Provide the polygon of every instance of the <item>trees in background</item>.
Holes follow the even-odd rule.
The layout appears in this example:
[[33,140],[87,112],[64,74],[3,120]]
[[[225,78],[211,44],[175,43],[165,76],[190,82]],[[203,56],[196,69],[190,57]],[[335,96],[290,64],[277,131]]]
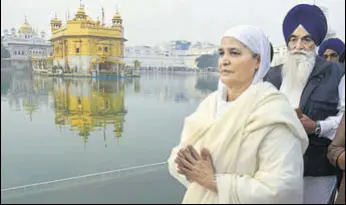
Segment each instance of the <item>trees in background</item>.
[[216,52],[215,54],[206,54],[202,55],[196,59],[197,67],[200,69],[208,68],[212,67],[213,68],[218,67],[218,62],[219,56]]

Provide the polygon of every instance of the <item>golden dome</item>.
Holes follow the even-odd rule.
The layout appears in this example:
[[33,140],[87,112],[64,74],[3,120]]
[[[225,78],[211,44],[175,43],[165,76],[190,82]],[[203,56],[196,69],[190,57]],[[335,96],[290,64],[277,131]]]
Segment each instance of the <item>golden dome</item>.
[[121,20],[121,16],[120,16],[119,12],[115,12],[117,13],[113,16],[113,20]]
[[51,24],[52,23],[58,24],[61,23],[61,19],[60,21],[57,17],[55,17],[51,20]]
[[77,15],[85,15],[85,11],[84,8],[79,8],[77,11]]
[[20,29],[30,29],[28,28],[32,29],[32,27],[28,24],[22,24],[20,27]]
[[25,20],[24,24],[23,24],[20,26],[19,31],[21,33],[33,33],[33,30],[31,26],[27,21],[27,19],[25,16]]
[[32,27],[28,24],[22,24],[19,29],[19,32],[24,33],[32,33],[33,31]]

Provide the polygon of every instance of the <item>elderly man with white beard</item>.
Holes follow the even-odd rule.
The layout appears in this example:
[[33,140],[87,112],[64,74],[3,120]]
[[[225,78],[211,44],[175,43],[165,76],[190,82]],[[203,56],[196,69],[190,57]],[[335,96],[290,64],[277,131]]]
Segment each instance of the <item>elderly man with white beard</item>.
[[316,50],[326,36],[328,27],[326,18],[320,8],[314,5],[300,4],[291,9],[286,16],[283,23],[283,31],[288,50],[287,58],[284,64],[272,69],[266,76],[265,80],[270,82],[286,95],[290,102],[292,109],[299,109],[302,114],[300,120],[304,127],[309,137],[309,146],[304,155],[304,204],[327,204],[333,195],[336,184],[336,169],[328,162],[327,155],[328,147],[335,135],[338,126],[341,120],[345,107],[345,80],[343,67],[337,63],[328,61],[316,55]]

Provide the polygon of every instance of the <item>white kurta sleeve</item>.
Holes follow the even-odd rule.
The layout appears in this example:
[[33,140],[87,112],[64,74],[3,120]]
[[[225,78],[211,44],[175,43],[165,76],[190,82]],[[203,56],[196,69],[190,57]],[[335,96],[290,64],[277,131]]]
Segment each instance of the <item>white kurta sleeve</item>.
[[323,137],[333,140],[336,134],[336,131],[341,121],[343,115],[345,111],[345,76],[343,76],[339,84],[338,88],[339,98],[338,109],[339,111],[337,115],[335,116],[331,116],[326,119],[322,121],[320,121],[321,127],[321,132],[320,137]]
[[[303,202],[303,154],[301,141],[292,134],[286,126],[282,125],[278,125],[270,128],[269,133],[267,128],[257,131],[248,136],[250,138],[265,134],[267,135],[260,146],[257,154],[258,168],[256,172],[253,176],[230,174],[218,174],[217,179],[218,195],[219,203],[234,204],[262,204],[266,203],[273,204],[275,203],[280,204],[298,204]],[[247,163],[245,160],[238,163]]]

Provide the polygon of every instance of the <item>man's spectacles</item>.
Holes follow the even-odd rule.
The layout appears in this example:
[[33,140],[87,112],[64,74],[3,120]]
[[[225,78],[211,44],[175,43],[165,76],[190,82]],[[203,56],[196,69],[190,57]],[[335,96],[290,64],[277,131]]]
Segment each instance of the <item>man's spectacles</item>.
[[329,54],[325,54],[322,56],[326,59],[333,58],[337,58],[340,56],[336,53],[333,53]]

